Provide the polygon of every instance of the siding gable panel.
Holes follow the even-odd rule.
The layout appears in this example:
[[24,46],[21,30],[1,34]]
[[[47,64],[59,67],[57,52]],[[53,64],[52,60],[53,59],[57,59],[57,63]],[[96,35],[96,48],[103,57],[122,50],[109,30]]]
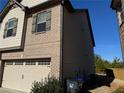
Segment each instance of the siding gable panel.
[[[18,7],[16,8],[15,8],[9,11],[8,13],[4,18],[1,24],[0,35],[0,50],[4,51],[2,50],[5,49],[9,50],[9,48],[16,47],[21,47],[21,43],[22,35],[23,28],[25,13]],[[4,34],[5,33],[7,32],[5,31],[7,26],[7,23],[9,19],[13,19],[11,18],[17,18],[15,26],[14,30],[15,28],[14,34],[13,32],[14,37],[10,37],[4,38],[5,37]],[[5,26],[6,24],[6,28]],[[17,28],[17,32],[16,30]]]

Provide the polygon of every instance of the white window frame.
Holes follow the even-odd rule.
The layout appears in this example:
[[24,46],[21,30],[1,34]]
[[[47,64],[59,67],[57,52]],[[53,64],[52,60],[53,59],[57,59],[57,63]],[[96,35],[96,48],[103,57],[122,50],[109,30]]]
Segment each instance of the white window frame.
[[[13,34],[10,36],[7,35],[8,31],[12,29],[13,31],[14,29],[15,19],[11,19],[8,21],[8,25],[6,31],[7,29],[6,33],[6,37],[10,37],[14,35]],[[13,21],[14,22],[12,27],[9,27],[9,23]]]

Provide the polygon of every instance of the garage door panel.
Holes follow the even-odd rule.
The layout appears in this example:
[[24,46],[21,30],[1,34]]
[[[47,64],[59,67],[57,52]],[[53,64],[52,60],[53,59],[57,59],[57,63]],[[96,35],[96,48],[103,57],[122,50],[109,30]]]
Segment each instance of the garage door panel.
[[[20,76],[22,73],[21,68],[13,66],[6,66],[4,69],[3,79],[3,83],[2,86],[4,87],[11,88],[16,87],[17,89],[21,87],[21,86],[18,85],[17,87],[17,81],[20,81],[21,80]],[[13,73],[14,73],[14,74],[13,75]]]
[[[3,76],[3,80],[2,87],[10,88],[18,90],[22,90],[28,92],[30,91],[32,83],[35,81],[41,81],[41,79],[44,79],[50,75],[50,64],[49,64],[50,62],[39,64],[39,62],[38,61],[33,61],[32,60],[33,64],[32,63],[28,63],[28,61],[24,61],[22,66],[21,62],[20,64],[17,64],[15,63],[19,61],[17,61],[12,64],[14,65],[8,64],[10,65],[6,65],[7,62],[5,62],[4,72]],[[35,62],[35,64],[33,63]]]

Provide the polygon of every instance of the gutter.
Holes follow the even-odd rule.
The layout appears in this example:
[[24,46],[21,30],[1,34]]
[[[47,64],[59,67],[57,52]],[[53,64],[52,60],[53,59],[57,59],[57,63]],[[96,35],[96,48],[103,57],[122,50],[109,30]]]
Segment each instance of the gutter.
[[61,16],[60,14],[61,18],[61,22],[60,25],[61,25],[60,38],[60,80],[63,81],[63,38],[64,24],[64,4],[63,6],[64,2],[62,0],[61,5]]
[[89,14],[88,9],[85,9],[87,16],[89,26],[91,38],[93,43],[94,48],[96,46],[95,43],[93,32],[91,23]]

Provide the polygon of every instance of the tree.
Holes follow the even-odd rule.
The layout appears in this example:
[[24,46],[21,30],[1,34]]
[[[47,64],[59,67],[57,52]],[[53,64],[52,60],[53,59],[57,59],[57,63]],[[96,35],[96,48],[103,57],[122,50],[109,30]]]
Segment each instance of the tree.
[[120,61],[120,59],[116,57],[114,59],[112,63],[110,61],[106,60],[105,60],[100,56],[96,54],[94,57],[95,66],[96,68],[96,72],[99,73],[100,71],[100,73],[105,71],[105,69],[110,68],[124,68],[124,62]]
[[118,68],[119,67],[119,63],[120,59],[119,60],[116,56],[112,64],[112,68]]
[[96,72],[100,73],[98,72],[104,72],[106,68],[110,68],[111,66],[110,62],[106,60],[104,60],[100,57],[102,56],[96,55],[95,56],[94,60],[96,68]]
[[115,56],[113,63],[112,64],[112,68],[124,68],[124,62],[120,61],[120,59],[119,59],[116,57]]

